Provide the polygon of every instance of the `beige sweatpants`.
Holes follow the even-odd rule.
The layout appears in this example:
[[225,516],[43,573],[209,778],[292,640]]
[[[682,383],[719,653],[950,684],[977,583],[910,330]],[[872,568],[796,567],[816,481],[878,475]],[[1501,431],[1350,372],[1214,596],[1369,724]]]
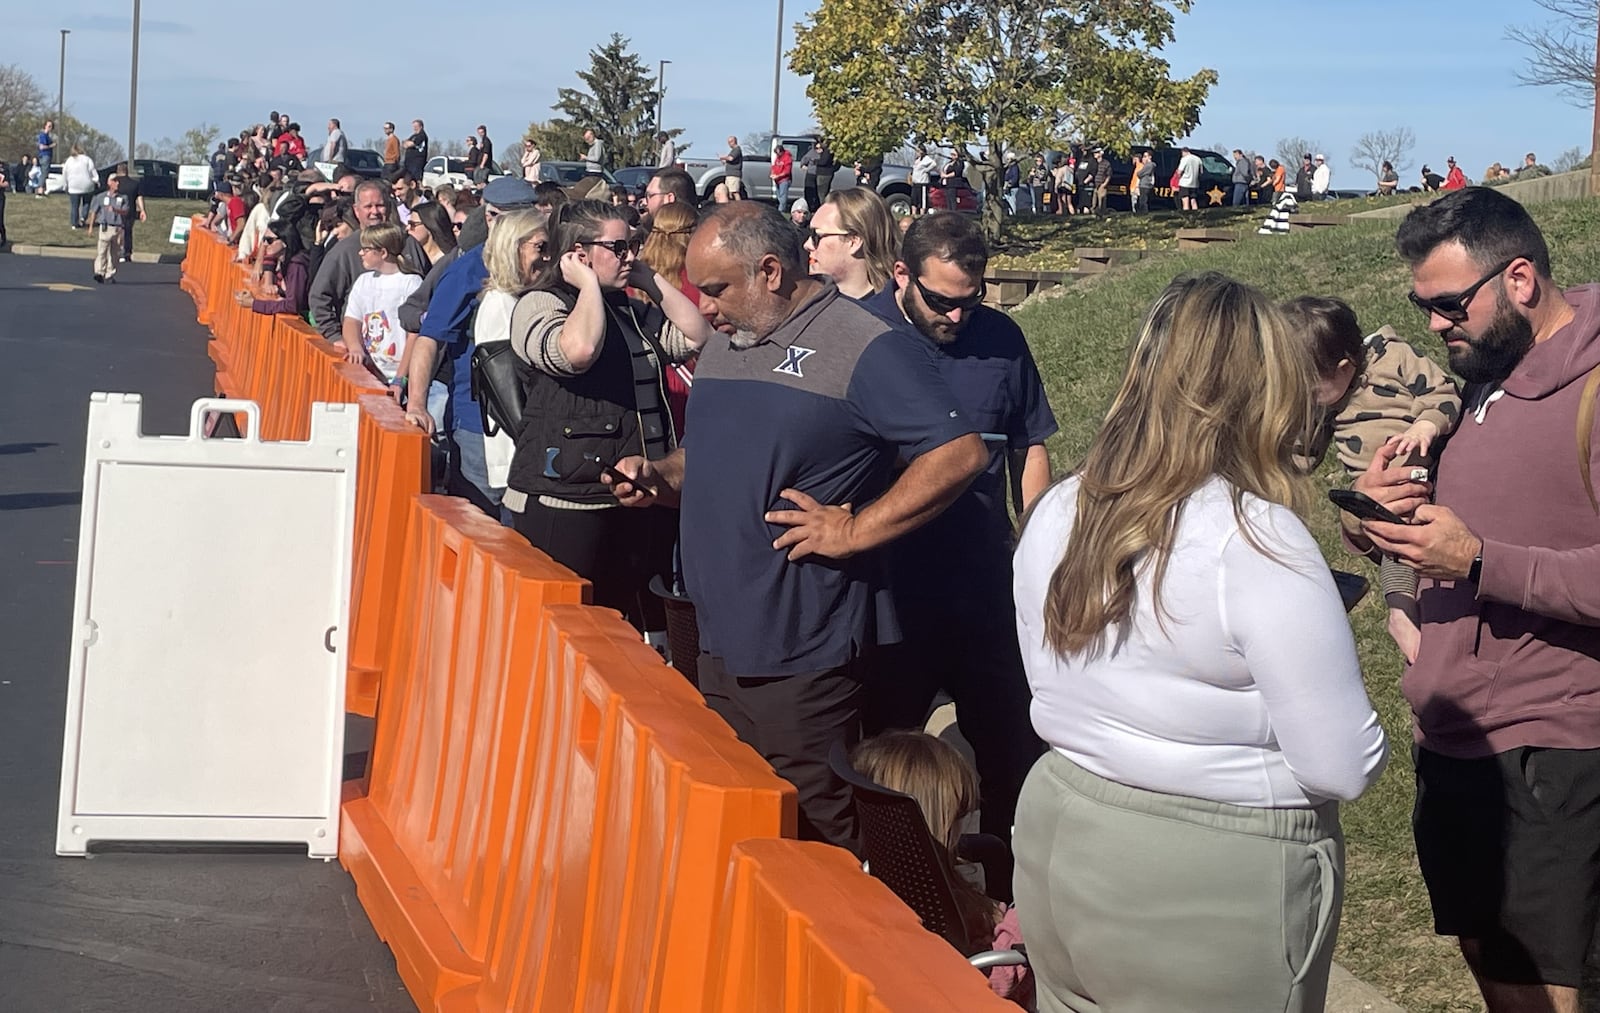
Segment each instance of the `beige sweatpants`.
[[94,265],[94,273],[103,278],[110,278],[115,275],[121,250],[121,229],[116,226],[95,225],[96,233],[96,255]]
[[1342,901],[1344,849],[1336,802],[1312,808],[1260,809],[1146,791],[1101,778],[1051,750],[1034,766],[1021,792],[1013,838],[1016,861],[1014,887],[1022,935],[1038,985],[1038,1009],[1043,1013],[1314,1013],[1323,1007]]

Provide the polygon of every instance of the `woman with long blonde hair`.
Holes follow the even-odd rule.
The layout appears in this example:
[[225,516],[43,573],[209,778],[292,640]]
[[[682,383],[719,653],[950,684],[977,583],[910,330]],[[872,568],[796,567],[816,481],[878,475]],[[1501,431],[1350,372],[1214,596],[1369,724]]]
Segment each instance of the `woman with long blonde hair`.
[[1016,551],[1014,591],[1035,727],[1050,748],[1030,774],[1019,801],[1014,838],[1018,911],[1040,989],[1040,1009],[1288,1011],[1322,1010],[1342,897],[1343,849],[1337,802],[1357,798],[1383,771],[1388,744],[1364,689],[1351,630],[1318,545],[1295,513],[1305,496],[1293,453],[1312,429],[1314,369],[1273,303],[1248,286],[1214,273],[1176,279],[1158,298],[1134,341],[1124,380],[1080,467],[1036,502]]
[[871,189],[859,186],[830,193],[813,216],[805,245],[815,271],[832,277],[842,293],[852,298],[863,299],[880,291],[891,282],[900,247],[901,232],[885,200]]

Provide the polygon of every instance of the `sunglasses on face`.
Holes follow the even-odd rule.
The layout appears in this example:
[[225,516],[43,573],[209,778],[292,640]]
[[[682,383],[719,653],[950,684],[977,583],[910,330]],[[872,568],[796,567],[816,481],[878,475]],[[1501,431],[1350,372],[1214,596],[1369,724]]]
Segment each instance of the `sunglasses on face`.
[[1430,317],[1435,314],[1448,321],[1459,324],[1467,319],[1469,312],[1468,305],[1480,288],[1507,269],[1520,257],[1514,257],[1500,264],[1462,292],[1425,298],[1412,291],[1407,294],[1409,301],[1426,316]]
[[618,240],[604,241],[596,240],[582,241],[580,245],[602,248],[609,250],[613,255],[620,259],[626,254],[632,252],[637,252],[639,245],[637,241],[630,239],[616,239]]
[[835,231],[823,232],[813,228],[808,228],[807,233],[808,239],[814,248],[820,246],[821,239],[832,236],[843,237],[853,234],[847,231]]
[[960,299],[954,299],[932,291],[925,286],[919,278],[913,276],[912,280],[927,307],[936,314],[944,315],[957,310],[965,312],[973,310],[981,306],[986,295],[986,282],[981,281],[977,291],[971,295]]

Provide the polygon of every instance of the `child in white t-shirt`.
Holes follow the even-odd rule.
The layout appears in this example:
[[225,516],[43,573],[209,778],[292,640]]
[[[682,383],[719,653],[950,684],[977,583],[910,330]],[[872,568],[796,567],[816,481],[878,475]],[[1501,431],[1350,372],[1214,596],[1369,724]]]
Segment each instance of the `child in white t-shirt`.
[[363,228],[360,235],[360,257],[364,272],[355,281],[348,296],[342,328],[342,335],[347,361],[369,366],[387,382],[395,382],[405,353],[406,334],[398,319],[398,308],[421,284],[423,279],[402,258],[405,235],[399,226],[387,222]]

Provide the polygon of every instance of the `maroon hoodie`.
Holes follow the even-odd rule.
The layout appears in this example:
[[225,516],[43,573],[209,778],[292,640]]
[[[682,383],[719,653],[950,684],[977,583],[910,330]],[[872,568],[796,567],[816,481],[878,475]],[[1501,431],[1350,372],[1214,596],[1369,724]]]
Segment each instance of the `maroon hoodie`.
[[[1600,517],[1591,505],[1579,470],[1576,417],[1586,377],[1600,362],[1600,285],[1585,285],[1563,293],[1577,315],[1569,325],[1531,348],[1478,419],[1473,410],[1482,396],[1465,396],[1460,423],[1442,451],[1436,478],[1436,502],[1453,510],[1484,543],[1481,583],[1422,579],[1419,601],[1423,622],[1418,660],[1406,671],[1401,687],[1416,716],[1418,744],[1445,755],[1469,759],[1528,745],[1561,748],[1600,748]],[[1600,483],[1600,437],[1591,437],[1591,472]]]

